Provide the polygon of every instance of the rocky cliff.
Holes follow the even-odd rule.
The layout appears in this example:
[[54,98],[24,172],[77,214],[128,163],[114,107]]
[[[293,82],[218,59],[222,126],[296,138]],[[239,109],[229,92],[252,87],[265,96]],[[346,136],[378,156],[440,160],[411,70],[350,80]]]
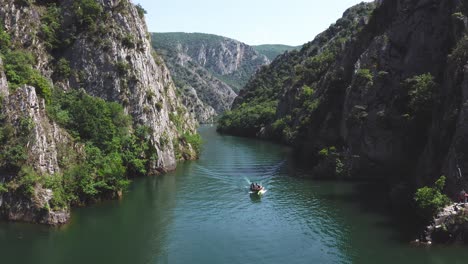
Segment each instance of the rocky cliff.
[[152,52],[150,40],[143,18],[143,12],[126,0],[30,1],[1,0],[0,9],[0,51],[4,60],[0,72],[0,96],[1,100],[0,137],[3,147],[0,153],[0,214],[8,219],[53,224],[65,223],[68,219],[70,205],[81,205],[104,198],[119,196],[129,177],[139,174],[153,174],[175,169],[177,160],[195,158],[196,122],[176,94],[175,86],[162,59]]
[[[213,35],[194,33],[152,33],[152,39],[154,48],[166,61],[185,99],[189,104],[189,108],[197,115],[199,122],[209,122],[213,120],[214,116],[229,110],[236,93],[260,67],[270,62],[265,56],[258,53],[251,47],[238,41],[223,37]],[[196,95],[192,91],[196,91]]]
[[[452,0],[437,1],[429,0],[385,0],[355,6],[345,12],[343,18],[299,51],[281,56],[254,77],[236,99],[234,110],[221,120],[220,130],[244,135],[270,138],[294,145],[313,166],[317,177],[362,178],[384,179],[393,183],[401,182],[411,185],[427,184],[443,174],[448,178],[448,194],[467,186],[466,175],[468,161],[465,157],[467,132],[465,116],[466,108],[467,22],[468,6],[464,1]],[[270,106],[263,114],[253,116],[248,114],[253,106],[261,103]],[[238,122],[238,116],[250,116],[249,122]],[[273,86],[268,84],[273,77],[278,82]]]

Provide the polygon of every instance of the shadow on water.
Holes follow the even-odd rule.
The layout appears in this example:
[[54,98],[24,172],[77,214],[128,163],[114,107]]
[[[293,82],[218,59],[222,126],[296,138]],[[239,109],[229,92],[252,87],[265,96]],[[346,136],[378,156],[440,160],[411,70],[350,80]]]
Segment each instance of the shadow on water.
[[318,192],[317,197],[333,205],[339,205],[353,208],[359,214],[377,216],[371,224],[381,229],[386,229],[391,235],[388,239],[401,244],[407,244],[416,238],[421,231],[421,223],[417,221],[417,217],[412,209],[410,197],[403,198],[408,200],[408,204],[402,206],[398,208],[392,205],[390,197],[390,189],[387,184],[376,181],[368,181],[362,180],[356,181],[343,181],[331,179],[314,179],[312,170],[306,162],[297,160],[294,153],[290,152],[287,157],[287,161],[282,168],[283,173],[300,180],[313,182],[321,185],[323,184],[333,186],[325,192]]
[[250,199],[252,202],[253,203],[261,203],[261,201],[262,197],[260,195],[253,193],[249,193]]

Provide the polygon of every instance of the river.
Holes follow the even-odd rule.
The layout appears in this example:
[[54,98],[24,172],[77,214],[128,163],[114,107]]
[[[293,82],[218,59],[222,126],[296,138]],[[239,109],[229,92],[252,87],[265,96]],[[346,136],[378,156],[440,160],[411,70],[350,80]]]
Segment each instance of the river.
[[[407,232],[384,211],[375,195],[369,194],[367,184],[309,180],[306,171],[298,168],[286,147],[256,140],[218,135],[213,127],[205,126],[199,129],[204,141],[202,157],[196,161],[181,163],[176,171],[160,177],[149,177],[135,180],[121,200],[104,202],[90,207],[73,209],[71,223],[59,228],[19,223],[0,222],[0,263],[16,264],[29,263],[103,264],[136,263],[312,263],[447,263],[454,264],[468,262],[468,251],[466,246],[451,246],[413,247],[408,244]],[[248,186],[251,180],[265,185],[267,191],[262,198],[249,195]]]

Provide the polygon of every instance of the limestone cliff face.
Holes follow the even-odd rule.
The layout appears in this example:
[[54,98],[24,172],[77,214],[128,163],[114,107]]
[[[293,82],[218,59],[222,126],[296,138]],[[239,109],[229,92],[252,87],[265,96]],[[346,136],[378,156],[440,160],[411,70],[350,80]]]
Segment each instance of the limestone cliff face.
[[[13,46],[32,53],[35,57],[35,68],[60,90],[84,89],[88,94],[122,104],[127,113],[133,117],[133,126],[144,125],[150,128],[150,141],[156,151],[157,159],[152,161],[148,173],[153,174],[175,169],[178,158],[190,159],[196,157],[195,151],[189,143],[184,140],[179,140],[184,134],[196,134],[196,122],[178,97],[170,74],[161,58],[153,54],[145,23],[135,7],[126,0],[104,0],[95,2],[102,8],[102,17],[97,18],[99,22],[99,28],[79,28],[71,18],[71,11],[74,1],[59,1],[62,19],[61,30],[74,32],[73,37],[59,48],[51,49],[40,33],[45,31],[41,26],[44,22],[45,10],[50,1],[28,1],[0,0],[0,22],[10,37]],[[25,154],[21,156],[22,168],[27,168],[27,172],[10,169],[8,161],[2,160],[0,164],[0,187],[8,186],[8,193],[0,188],[0,215],[8,219],[13,220],[53,224],[61,224],[69,220],[69,206],[51,208],[49,202],[55,194],[53,190],[43,187],[48,178],[61,173],[66,166],[69,156],[79,157],[84,155],[83,146],[75,142],[71,136],[46,114],[46,100],[37,94],[37,88],[26,85],[13,89],[9,85],[0,58],[0,128],[4,134],[17,141],[17,146],[23,150]],[[32,189],[24,190],[16,189],[16,182],[22,181],[24,175],[37,175]],[[64,76],[57,76],[57,58],[64,58],[69,64],[71,74]],[[185,153],[176,157],[175,152]]]
[[[213,35],[194,33],[195,34],[181,33],[153,33],[152,36],[153,45],[157,52],[166,60],[171,71],[182,94],[193,89],[197,92],[197,96],[206,106],[205,111],[199,111],[204,108],[197,105],[195,100],[192,104],[194,106],[190,108],[197,116],[200,122],[208,122],[201,116],[207,116],[212,108],[219,114],[229,110],[238,90],[244,86],[247,81],[260,67],[269,63],[269,61],[265,56],[258,53],[251,47],[238,41],[223,37]],[[211,116],[211,121],[215,116]]]
[[[144,21],[140,17],[135,7],[122,1],[115,1],[98,1],[103,5],[105,13],[109,14],[105,25],[111,30],[106,30],[102,35],[90,34],[83,32],[65,54],[68,54],[72,71],[80,73],[71,77],[69,82],[72,87],[83,87],[89,94],[100,97],[109,101],[116,101],[122,103],[137,123],[151,126],[153,133],[153,142],[157,149],[159,159],[153,168],[159,170],[175,170],[176,161],[172,144],[164,147],[159,144],[161,137],[167,135],[170,142],[179,135],[176,126],[169,118],[170,114],[179,115],[185,121],[181,130],[195,133],[196,124],[193,118],[176,96],[175,87],[170,74],[162,59],[152,54],[152,48]],[[160,109],[158,105],[163,105]]]
[[453,0],[437,1],[428,0],[410,1],[405,0],[391,1],[382,0],[369,5],[362,4],[348,10],[340,20],[297,53],[293,52],[275,60],[270,67],[256,75],[235,101],[236,107],[259,98],[257,91],[261,85],[274,76],[283,76],[276,65],[287,65],[281,70],[291,73],[291,77],[279,82],[270,99],[279,101],[273,121],[252,134],[275,139],[294,145],[309,160],[313,160],[316,176],[327,177],[349,177],[384,178],[394,183],[402,181],[411,184],[428,184],[441,175],[448,176],[448,191],[454,193],[456,189],[466,188],[468,163],[466,158],[467,138],[466,120],[467,60],[467,5],[462,1]]
[[[75,149],[68,134],[59,127],[56,123],[50,121],[45,111],[45,100],[38,97],[34,87],[26,86],[16,91],[8,96],[4,96],[2,111],[6,119],[3,123],[11,124],[17,134],[25,134],[21,136],[27,137],[26,145],[27,153],[26,162],[40,177],[47,177],[60,172],[59,160],[66,157],[62,151],[64,148]],[[49,210],[50,206],[48,202],[52,199],[53,191],[44,187],[38,183],[34,185],[34,190],[31,197],[26,197],[19,192],[15,187],[11,188],[9,192],[0,197],[0,213],[10,220],[57,224],[63,224],[69,219],[69,208],[63,208],[60,210]],[[0,179],[2,183],[11,181],[17,176],[11,172],[2,170],[0,173]]]

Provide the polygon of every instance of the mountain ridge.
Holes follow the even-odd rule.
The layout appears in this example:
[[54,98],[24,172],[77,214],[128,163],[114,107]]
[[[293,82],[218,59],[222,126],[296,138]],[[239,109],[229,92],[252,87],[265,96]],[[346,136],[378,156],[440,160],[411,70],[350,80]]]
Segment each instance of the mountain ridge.
[[252,48],[244,43],[225,37],[211,34],[195,33],[152,33],[153,46],[158,54],[164,57],[174,77],[181,94],[184,98],[184,102],[189,105],[190,111],[194,112],[200,122],[205,123],[213,122],[217,115],[229,109],[236,95],[236,91],[249,79],[252,74],[262,66],[268,64],[269,60],[265,56],[258,53]]

